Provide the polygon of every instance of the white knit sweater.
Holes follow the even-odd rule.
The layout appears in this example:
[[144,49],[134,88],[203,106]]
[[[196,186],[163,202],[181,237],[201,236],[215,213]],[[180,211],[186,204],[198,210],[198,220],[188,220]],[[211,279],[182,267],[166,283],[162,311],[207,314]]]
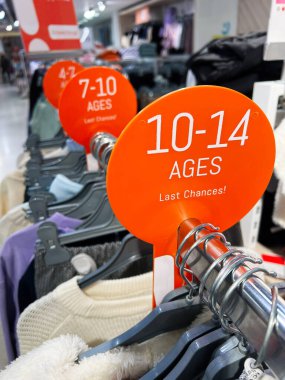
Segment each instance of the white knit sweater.
[[59,286],[52,292],[33,303],[21,314],[17,328],[20,350],[21,354],[26,353],[48,340],[64,334],[73,334],[77,335],[90,346],[95,346],[124,332],[144,318],[152,309],[152,272],[124,279],[99,281],[82,291],[76,283],[79,277],[75,277]]

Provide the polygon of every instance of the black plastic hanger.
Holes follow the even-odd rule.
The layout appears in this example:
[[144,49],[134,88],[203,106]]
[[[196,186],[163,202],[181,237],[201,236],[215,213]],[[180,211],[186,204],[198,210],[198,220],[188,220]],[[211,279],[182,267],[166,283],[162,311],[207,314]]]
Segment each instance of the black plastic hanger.
[[99,171],[97,172],[87,171],[82,174],[82,175],[77,182],[83,185],[87,184],[90,182],[104,182],[106,181],[106,177],[104,172]]
[[122,244],[120,248],[116,254],[104,265],[94,272],[87,275],[80,279],[79,278],[78,284],[80,288],[84,288],[98,281],[107,277],[116,272],[123,267],[125,267],[129,264],[140,260],[144,260],[152,258],[153,253],[153,249],[152,245],[141,240],[130,234],[123,239]]
[[198,338],[218,328],[219,326],[213,319],[200,325],[194,327],[186,331],[181,337],[176,344],[155,367],[143,376],[140,380],[160,380],[164,379],[167,374],[172,370],[181,358],[190,344]]
[[121,240],[125,237],[127,232],[121,225],[117,224],[110,225],[108,228],[100,229],[95,227],[67,234],[59,235],[56,224],[47,220],[39,226],[37,233],[39,239],[36,243],[36,249],[39,250],[44,249],[46,253],[45,256],[45,263],[48,265],[53,265],[69,261],[70,257],[69,253],[63,246],[74,243],[82,243],[87,240],[91,240],[94,245],[109,241],[116,241]]
[[[41,243],[45,249],[46,252],[45,257],[45,261],[46,265],[52,265],[70,261],[70,253],[66,249],[62,247],[59,241],[57,227],[55,223],[48,221],[41,224],[38,229],[37,234],[39,238]],[[38,247],[39,249],[39,243],[37,243]]]
[[40,165],[36,165],[34,164],[27,170],[25,174],[26,178],[26,186],[36,186],[40,187],[45,190],[48,190],[56,174],[62,174],[72,180],[76,181],[82,174],[86,169],[86,163],[83,161],[78,163],[77,167],[72,167],[63,170],[60,168],[55,167],[53,170],[48,170],[42,171]]
[[220,345],[230,337],[223,329],[219,328],[197,339],[193,342],[189,346],[182,357],[178,362],[176,366],[172,369],[166,377],[165,375],[165,380],[171,380],[175,379],[178,380],[193,379],[205,371],[206,364],[210,362],[213,351]]
[[194,297],[191,301],[184,299],[162,304],[153,309],[145,318],[136,325],[124,333],[117,337],[83,353],[79,357],[80,360],[97,354],[106,352],[114,348],[121,346],[128,346],[135,343],[141,343],[163,333],[173,331],[188,326],[201,312],[203,306],[202,305],[199,297]]
[[[64,201],[57,201],[53,195],[47,191],[43,191],[40,187],[31,187],[28,192],[31,198],[36,196],[40,193],[44,195],[45,194],[48,200],[45,213],[50,217],[53,213],[57,212],[61,213],[65,215],[68,212],[78,207],[93,189],[93,185],[100,185],[105,186],[104,178],[101,176],[96,176],[94,180],[91,180],[92,176],[89,176],[89,180],[79,192],[75,195]],[[28,209],[27,214],[28,216],[32,214]],[[88,216],[91,213],[92,207],[90,207]],[[98,196],[99,198],[103,198],[103,194]],[[41,209],[46,205],[39,205]],[[99,191],[99,188],[96,189]],[[40,213],[43,214],[43,211]]]
[[51,161],[47,163],[43,162],[42,166],[41,164],[41,168],[44,172],[44,170],[51,170],[56,167],[64,169],[66,168],[75,167],[78,163],[79,161],[84,160],[86,163],[86,155],[83,153],[79,151],[70,151],[72,152],[68,152],[66,155],[59,157],[55,158]]
[[[97,229],[101,229],[106,228],[114,222],[112,221],[116,221],[116,218],[110,205],[109,200],[106,193],[105,193],[98,203],[98,206],[95,210],[91,209],[92,213],[78,228],[79,229],[83,229],[91,227],[96,227]],[[115,223],[119,223],[118,221]]]
[[30,210],[26,212],[26,215],[32,219],[34,223],[47,219],[49,215],[47,210],[48,200],[47,196],[38,194],[34,196],[29,200],[29,204]]

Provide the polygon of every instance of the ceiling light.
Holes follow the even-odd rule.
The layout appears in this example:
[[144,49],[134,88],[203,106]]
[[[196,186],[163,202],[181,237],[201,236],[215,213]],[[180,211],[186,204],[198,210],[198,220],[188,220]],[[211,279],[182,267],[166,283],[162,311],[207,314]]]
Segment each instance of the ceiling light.
[[7,25],[6,30],[7,31],[9,32],[12,31],[13,28],[12,25]]
[[19,27],[19,21],[17,20],[14,21],[14,26],[17,27]]
[[102,1],[98,1],[98,3],[97,3],[99,11],[102,12],[106,9],[106,6],[104,2]]
[[90,20],[95,17],[99,16],[99,13],[94,9],[90,9],[84,12],[84,17],[88,20]]
[[0,20],[4,19],[5,17],[5,12],[6,11],[2,10],[0,12]]

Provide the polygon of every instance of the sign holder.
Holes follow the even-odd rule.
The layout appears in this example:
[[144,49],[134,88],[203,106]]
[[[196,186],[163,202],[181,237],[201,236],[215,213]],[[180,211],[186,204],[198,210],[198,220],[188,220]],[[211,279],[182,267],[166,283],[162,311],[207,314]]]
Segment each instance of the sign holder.
[[44,76],[43,83],[43,87],[44,93],[47,99],[54,108],[59,108],[59,100],[62,93],[67,84],[76,74],[84,69],[84,67],[75,61],[67,60],[61,60],[56,62],[49,67]]
[[117,137],[119,136],[127,124],[135,115],[137,111],[137,100],[135,91],[129,81],[120,73],[113,69],[105,67],[93,67],[80,72],[68,83],[63,92],[60,99],[59,114],[62,125],[69,136],[74,140],[85,147],[87,155],[89,170],[95,169],[94,158],[98,161],[101,169],[106,169],[109,157]]
[[275,142],[271,127],[266,117],[260,108],[248,98],[235,91],[220,87],[210,86],[198,86],[177,91],[160,98],[141,111],[129,124],[117,141],[109,161],[107,177],[107,188],[111,206],[120,222],[137,237],[154,245],[154,291],[155,303],[159,303],[165,294],[181,285],[181,279],[174,267],[174,257],[177,247],[177,229],[184,220],[195,217],[202,223],[210,222],[220,227],[223,232],[239,221],[256,203],[263,193],[271,177],[275,155]]

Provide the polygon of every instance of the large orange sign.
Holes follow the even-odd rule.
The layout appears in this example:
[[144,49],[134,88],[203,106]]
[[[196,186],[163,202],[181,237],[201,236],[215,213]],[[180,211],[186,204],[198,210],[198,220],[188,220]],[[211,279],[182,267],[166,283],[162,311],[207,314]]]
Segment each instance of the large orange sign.
[[73,0],[13,0],[16,14],[20,24],[20,29],[25,49],[27,53],[32,53],[67,50],[77,50],[81,49],[79,29],[78,29],[76,16],[74,8]]
[[92,138],[98,132],[106,132],[118,137],[128,123],[135,115],[137,111],[137,104],[136,93],[128,80],[121,74],[114,69],[103,67],[94,67],[79,72],[66,86],[60,99],[59,114],[62,125],[69,136],[80,144],[85,146],[86,151],[90,153],[90,142]]
[[48,100],[55,108],[59,108],[59,100],[62,93],[65,87],[70,80],[80,71],[84,70],[84,67],[75,61],[66,60],[64,61],[60,61],[55,63],[51,66],[49,68],[45,74],[43,82],[43,87],[45,95]]
[[[107,184],[108,194],[112,208],[121,223],[134,235],[154,245],[155,255],[154,279],[159,278],[164,279],[154,285],[156,301],[160,301],[163,295],[172,288],[180,284],[179,277],[174,276],[174,256],[177,246],[177,229],[181,222],[189,218],[198,218],[202,223],[210,222],[224,230],[238,222],[256,203],[263,193],[271,177],[275,158],[275,144],[272,129],[264,113],[253,101],[237,92],[225,88],[212,86],[198,86],[177,91],[161,98],[144,109],[131,121],[118,140],[112,153],[107,172]],[[161,263],[158,275],[157,263]]]

